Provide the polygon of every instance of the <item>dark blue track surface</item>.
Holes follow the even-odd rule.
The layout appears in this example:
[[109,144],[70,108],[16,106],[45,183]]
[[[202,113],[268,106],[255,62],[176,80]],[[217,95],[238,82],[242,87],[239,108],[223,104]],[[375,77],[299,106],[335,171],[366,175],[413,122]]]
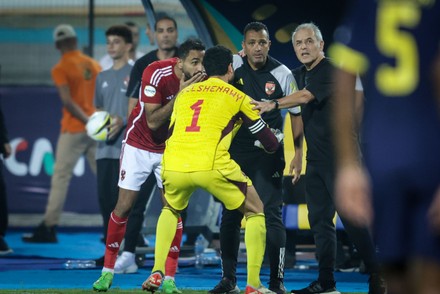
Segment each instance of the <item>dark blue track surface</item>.
[[[93,282],[99,277],[101,269],[70,270],[64,269],[64,263],[69,259],[94,259],[103,255],[104,246],[99,240],[101,234],[92,232],[66,232],[58,234],[59,244],[29,244],[21,242],[21,232],[12,232],[7,235],[6,240],[15,253],[0,257],[0,289],[19,289],[23,290],[38,289],[90,289]],[[181,263],[176,278],[176,282],[179,288],[188,288],[198,290],[207,290],[213,287],[219,280],[221,276],[221,267],[213,266],[197,269],[187,265],[192,262],[186,260]],[[287,289],[300,288],[305,286],[317,277],[316,262],[311,259],[298,258],[297,265],[303,265],[304,269],[285,269],[285,285]],[[357,273],[336,273],[337,287],[340,292],[368,292],[367,276]],[[137,274],[121,275],[116,275],[111,289],[140,289],[140,286],[150,273],[152,261],[149,257],[146,267],[140,269]],[[240,264],[238,270],[238,285],[243,291],[246,284],[246,273],[245,264]],[[261,278],[265,285],[268,280],[268,267],[263,267]]]

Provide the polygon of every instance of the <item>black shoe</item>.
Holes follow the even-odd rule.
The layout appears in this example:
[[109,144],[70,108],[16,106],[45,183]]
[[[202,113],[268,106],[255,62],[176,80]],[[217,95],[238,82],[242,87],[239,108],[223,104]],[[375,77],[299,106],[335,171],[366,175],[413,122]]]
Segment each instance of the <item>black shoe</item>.
[[2,255],[6,255],[12,253],[13,251],[8,245],[2,236],[0,236],[0,256]]
[[58,242],[56,234],[55,227],[54,226],[50,227],[48,227],[43,223],[41,223],[38,227],[37,226],[32,234],[23,234],[22,239],[24,242],[29,243],[56,243]]
[[236,283],[225,277],[223,277],[221,281],[212,289],[208,291],[209,293],[214,294],[239,294],[240,292],[240,290],[236,284]]
[[349,259],[348,259],[343,262],[343,263],[336,265],[335,271],[342,272],[358,272],[360,271],[359,266],[359,264],[355,264]]
[[336,288],[336,283],[334,282],[328,284],[330,285],[324,285],[322,284],[318,281],[313,281],[308,287],[298,290],[292,290],[291,293],[294,294],[317,294],[321,293],[330,294],[341,294]]
[[281,280],[277,280],[275,281],[271,281],[270,280],[268,289],[278,294],[284,294],[288,292],[284,286],[283,282]]
[[136,254],[135,257],[135,261],[138,267],[141,268],[139,267],[144,267],[145,265],[145,263],[146,259],[145,254]]
[[384,279],[383,279],[379,273],[372,273],[369,278],[369,289],[368,294],[385,294],[386,292],[386,284]]
[[104,264],[104,257],[106,256],[103,256],[97,259],[95,259],[95,263],[97,267],[102,267]]

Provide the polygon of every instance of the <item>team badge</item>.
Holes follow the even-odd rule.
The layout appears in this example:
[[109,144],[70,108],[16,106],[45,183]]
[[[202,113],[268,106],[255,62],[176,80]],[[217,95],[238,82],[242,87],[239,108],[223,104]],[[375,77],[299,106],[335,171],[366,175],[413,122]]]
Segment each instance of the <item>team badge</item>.
[[120,173],[121,179],[122,182],[125,178],[126,172],[125,170],[121,170],[121,175]]
[[145,86],[145,87],[143,91],[145,96],[150,97],[151,97],[155,96],[156,92],[156,88],[150,85],[149,85]]
[[83,75],[84,79],[87,80],[91,80],[92,78],[92,72],[90,68],[84,68]]
[[123,82],[124,86],[124,87],[128,87],[129,81],[129,76],[126,76]]
[[276,86],[274,82],[268,81],[267,83],[266,81],[265,87],[265,91],[267,95],[270,95],[274,93]]

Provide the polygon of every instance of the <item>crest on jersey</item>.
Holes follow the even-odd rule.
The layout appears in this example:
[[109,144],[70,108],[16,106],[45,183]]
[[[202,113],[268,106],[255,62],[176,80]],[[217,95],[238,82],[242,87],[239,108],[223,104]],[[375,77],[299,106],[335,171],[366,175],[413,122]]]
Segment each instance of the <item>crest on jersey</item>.
[[267,83],[266,81],[265,87],[265,91],[267,95],[270,95],[274,93],[275,91],[276,86],[274,82],[270,81],[268,81]]
[[150,85],[149,85],[145,86],[145,87],[143,91],[145,96],[150,97],[151,97],[155,96],[156,92],[156,88]]
[[85,80],[91,80],[92,78],[92,74],[93,76],[91,69],[89,68],[84,68],[83,72],[83,76]]
[[131,77],[127,76],[126,76],[123,82],[124,86],[124,87],[128,87],[129,82],[129,78]]

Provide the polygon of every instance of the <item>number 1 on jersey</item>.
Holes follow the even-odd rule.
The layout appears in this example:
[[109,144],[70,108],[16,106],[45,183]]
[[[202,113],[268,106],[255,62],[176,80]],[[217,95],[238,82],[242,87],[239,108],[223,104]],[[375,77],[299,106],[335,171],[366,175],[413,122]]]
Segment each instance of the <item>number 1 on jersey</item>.
[[191,125],[186,127],[186,132],[199,132],[200,130],[200,126],[197,125],[200,112],[201,112],[201,105],[203,104],[203,100],[198,100],[197,102],[192,105],[191,106],[190,108],[194,111],[193,114],[191,122]]

